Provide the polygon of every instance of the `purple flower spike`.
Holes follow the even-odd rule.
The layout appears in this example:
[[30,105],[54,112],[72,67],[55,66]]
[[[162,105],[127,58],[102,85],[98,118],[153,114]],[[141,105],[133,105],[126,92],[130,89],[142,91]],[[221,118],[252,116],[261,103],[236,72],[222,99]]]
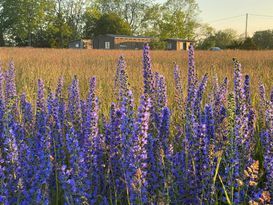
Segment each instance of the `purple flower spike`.
[[72,123],[74,127],[76,133],[78,137],[79,143],[82,144],[84,139],[82,136],[82,119],[81,104],[79,86],[79,81],[75,75],[72,81],[72,83],[69,89],[69,94],[68,109],[67,118],[68,116],[68,121]]
[[178,65],[175,65],[174,72],[175,88],[175,98],[176,102],[179,106],[178,107],[182,109],[183,105],[183,94],[181,78],[180,74],[180,70]]
[[270,95],[270,100],[273,104],[273,87],[272,87]]
[[250,106],[251,102],[250,87],[250,78],[247,74],[245,77],[244,88],[244,93],[246,100],[247,105]]
[[9,64],[9,68],[6,73],[6,98],[8,102],[10,100],[17,96],[15,80],[15,69],[14,62],[10,62]]
[[147,178],[146,180],[147,172],[147,147],[148,133],[150,113],[150,109],[151,105],[150,100],[147,95],[143,95],[141,99],[140,105],[138,111],[138,115],[137,120],[135,126],[135,133],[133,137],[133,146],[132,146],[134,158],[135,173],[131,183],[132,188],[134,192],[134,194],[132,194],[131,203],[135,204],[136,201],[140,201],[144,204],[147,203]]
[[152,95],[152,83],[153,79],[152,70],[151,61],[150,52],[150,48],[148,44],[147,43],[144,45],[143,52],[143,68],[144,86],[144,94]]
[[199,84],[199,86],[196,92],[196,95],[193,103],[194,113],[196,117],[197,120],[200,120],[201,116],[201,111],[200,106],[201,108],[201,103],[206,86],[207,84],[208,76],[207,74],[205,75],[204,76],[202,80]]

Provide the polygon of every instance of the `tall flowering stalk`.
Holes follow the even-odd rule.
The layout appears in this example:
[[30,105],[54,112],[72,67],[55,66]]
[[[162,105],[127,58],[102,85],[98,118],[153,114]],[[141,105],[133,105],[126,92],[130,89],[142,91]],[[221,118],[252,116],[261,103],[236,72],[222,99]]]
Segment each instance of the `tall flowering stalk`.
[[85,143],[83,142],[84,138],[82,136],[82,120],[81,103],[80,99],[79,82],[76,76],[73,77],[72,83],[69,89],[69,98],[68,105],[67,120],[73,124],[76,133],[80,144],[81,144]]
[[4,76],[2,71],[2,67],[0,65],[0,120],[1,118],[0,123],[0,143],[3,143],[3,135],[4,123],[3,119],[5,111],[5,104],[4,87]]
[[66,149],[68,157],[68,161],[67,165],[62,165],[59,175],[59,177],[64,194],[64,198],[65,204],[75,204],[88,203],[88,199],[91,200],[90,193],[90,187],[86,185],[86,181],[87,176],[84,167],[85,163],[83,158],[83,154],[81,150],[80,145],[76,136],[73,126],[70,125],[65,137],[66,145]]
[[146,94],[151,95],[153,91],[152,85],[153,79],[152,69],[150,53],[150,48],[148,44],[146,44],[144,45],[143,54],[143,67],[144,85],[144,94]]
[[173,112],[173,121],[175,121],[176,125],[179,128],[177,129],[181,129],[181,128],[183,121],[185,113],[182,112],[182,111],[184,108],[184,101],[182,84],[181,79],[179,66],[176,64],[175,63],[174,70],[175,90],[175,102],[174,107],[175,105]]
[[50,204],[49,191],[49,180],[52,173],[51,152],[51,138],[46,127],[46,120],[47,122],[46,114],[47,116],[46,108],[46,104],[44,92],[44,84],[42,80],[38,80],[38,90],[36,110],[36,128],[37,130],[36,135],[36,139],[35,143],[31,145],[34,152],[33,160],[35,169],[36,169],[35,174],[32,181],[32,185],[31,196],[34,201],[39,204],[39,203],[43,202],[46,204]]
[[270,100],[273,104],[273,87],[272,87],[270,95]]
[[157,136],[149,135],[148,134],[147,151],[147,158],[148,166],[147,175],[148,189],[148,193],[155,193],[150,195],[149,199],[150,203],[154,203],[158,202],[163,203],[169,203],[169,191],[171,180],[171,167],[172,153],[172,149],[169,137],[170,131],[169,129],[170,125],[170,112],[168,108],[164,107],[161,114],[162,118],[159,129],[158,128],[159,132]]
[[194,122],[194,112],[193,105],[192,107],[195,98],[196,82],[196,75],[194,57],[194,49],[192,45],[189,47],[188,56],[189,61],[188,66],[188,76],[187,95],[187,99],[185,113],[186,111],[186,123],[185,128],[186,136],[187,140],[191,140],[192,134],[193,134],[193,130],[192,126]]
[[109,127],[109,132],[107,138],[109,145],[109,174],[111,190],[112,191],[111,195],[111,200],[116,203],[118,200],[122,200],[124,195],[125,185],[123,180],[122,159],[121,160],[122,152],[122,135],[121,131],[122,119],[122,112],[118,109],[116,109],[116,105],[112,104],[110,124]]
[[273,151],[273,141],[272,143],[273,135],[273,105],[271,102],[270,105],[268,109],[266,111],[266,124],[267,128],[265,132],[263,133],[262,140],[264,148],[264,167],[266,171],[267,187],[272,197],[273,195]]
[[130,202],[130,194],[132,191],[132,187],[130,186],[131,180],[134,174],[135,170],[135,168],[133,162],[133,150],[132,152],[133,141],[135,120],[134,111],[133,112],[134,106],[132,92],[130,89],[127,94],[123,96],[123,99],[121,107],[121,112],[123,113],[122,118],[122,123],[121,127],[122,135],[122,158],[123,162],[122,169],[123,167],[124,178],[126,185],[127,198],[127,202]]
[[213,98],[214,98],[212,105],[213,107],[213,111],[215,123],[215,133],[216,137],[215,142],[218,148],[218,150],[224,149],[227,139],[226,122],[225,120],[227,116],[226,102],[227,96],[227,85],[228,83],[227,78],[225,78],[222,83],[223,84],[220,84],[216,90]]
[[9,64],[9,68],[6,73],[6,92],[5,90],[6,97],[6,101],[7,101],[11,100],[17,96],[16,88],[15,77],[15,69],[14,62],[10,62]]
[[128,76],[126,70],[126,63],[125,58],[124,56],[120,56],[118,61],[117,70],[116,68],[115,85],[115,91],[117,98],[118,101],[120,106],[123,100],[123,96],[126,96],[128,92],[129,88]]
[[161,120],[162,116],[162,110],[166,105],[167,107],[167,88],[164,76],[163,76],[158,73],[154,73],[153,84],[153,92],[151,96],[151,102],[153,106],[151,108],[151,131],[152,129],[154,133],[155,131],[155,136],[158,132],[158,129],[156,128],[160,127]]
[[1,143],[1,167],[3,174],[1,190],[2,194],[6,194],[6,199],[9,204],[12,204],[17,202],[20,192],[19,184],[19,180],[21,168],[19,152],[17,141],[16,129],[17,125],[14,121],[12,114],[12,109],[8,104],[2,119],[4,124],[3,129]]
[[148,133],[150,112],[150,107],[151,105],[149,97],[146,95],[142,95],[140,105],[138,111],[138,115],[137,120],[135,125],[135,129],[133,139],[133,147],[132,145],[134,159],[134,163],[135,171],[131,183],[132,188],[133,192],[131,195],[131,203],[133,204],[137,203],[144,204],[148,203],[147,182],[147,147]]
[[17,95],[15,79],[15,67],[13,62],[11,62],[10,61],[8,70],[6,71],[5,80],[6,82],[5,97],[6,104],[10,106],[11,111],[10,114],[12,118],[16,121],[18,121],[18,116],[17,99]]
[[201,117],[201,111],[200,106],[201,108],[201,103],[203,96],[203,94],[205,90],[207,83],[208,77],[206,73],[202,79],[202,80],[199,84],[199,86],[197,90],[196,91],[195,97],[193,103],[194,114],[196,118],[197,121],[200,121]]

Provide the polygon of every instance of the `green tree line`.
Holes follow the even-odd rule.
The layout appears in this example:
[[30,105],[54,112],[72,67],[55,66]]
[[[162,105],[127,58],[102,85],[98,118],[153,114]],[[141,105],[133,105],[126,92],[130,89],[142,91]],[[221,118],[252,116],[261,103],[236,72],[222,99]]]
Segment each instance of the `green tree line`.
[[203,38],[198,41],[197,45],[199,49],[208,49],[212,47],[219,47],[222,49],[241,49],[248,50],[269,49],[273,49],[273,30],[268,30],[258,31],[254,32],[253,36],[245,38],[245,36],[241,36],[237,34],[235,30],[231,29],[220,30],[218,31],[215,30],[211,27],[207,25],[203,27],[203,31],[201,33],[203,34]]
[[[171,38],[172,37],[193,39],[199,26],[197,18],[199,11],[198,5],[195,0],[167,0],[162,3],[156,3],[152,0],[0,0],[0,46],[21,46],[44,47],[55,47],[60,48],[67,47],[68,41],[80,38],[91,38],[97,35],[107,33],[116,34],[139,35],[147,35],[155,37],[157,39]],[[155,47],[157,42],[154,42]]]
[[234,30],[230,29],[217,31],[209,25],[205,24],[201,24],[198,15],[200,11],[196,0],[166,0],[162,2],[151,0],[0,0],[0,46],[20,46],[43,47],[62,48],[67,47],[69,41],[82,38],[89,38],[102,34],[114,34],[135,35],[152,36],[155,40],[151,44],[152,48],[160,49],[166,47],[164,39],[169,38],[179,38],[195,40],[199,49],[208,49],[212,47],[219,47],[223,49],[273,49],[273,30],[258,31],[251,37],[247,38],[241,37]]

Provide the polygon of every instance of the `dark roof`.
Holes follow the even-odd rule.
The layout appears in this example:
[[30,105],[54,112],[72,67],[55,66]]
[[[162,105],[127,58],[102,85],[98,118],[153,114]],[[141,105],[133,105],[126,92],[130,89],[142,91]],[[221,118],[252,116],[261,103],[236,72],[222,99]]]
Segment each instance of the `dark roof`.
[[109,34],[105,34],[105,36],[108,36],[116,38],[141,38],[150,39],[153,37],[141,36],[136,36],[122,35]]
[[190,40],[177,38],[167,38],[169,39],[165,39],[165,41],[170,41],[168,40],[172,41],[176,41],[189,42],[194,42],[194,40]]
[[77,39],[69,41],[69,43],[80,41],[87,41],[85,40],[91,41],[91,39]]

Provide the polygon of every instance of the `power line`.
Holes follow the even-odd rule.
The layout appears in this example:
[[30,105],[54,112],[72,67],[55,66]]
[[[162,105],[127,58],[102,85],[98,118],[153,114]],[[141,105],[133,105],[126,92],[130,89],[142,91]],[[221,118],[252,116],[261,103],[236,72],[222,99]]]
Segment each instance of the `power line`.
[[[235,16],[232,16],[224,18],[216,19],[208,22],[208,23],[212,23],[217,22],[224,21],[237,18],[245,16],[246,15],[239,15]],[[269,15],[257,14],[247,14],[250,16],[255,16],[264,17],[273,18],[273,16]]]
[[233,19],[238,18],[243,16],[245,15],[239,15],[237,16],[233,16],[224,18],[218,19],[211,21],[207,22],[209,23],[212,23],[222,21]]
[[257,16],[264,17],[273,18],[273,16],[269,15],[255,14],[248,14],[252,16]]

